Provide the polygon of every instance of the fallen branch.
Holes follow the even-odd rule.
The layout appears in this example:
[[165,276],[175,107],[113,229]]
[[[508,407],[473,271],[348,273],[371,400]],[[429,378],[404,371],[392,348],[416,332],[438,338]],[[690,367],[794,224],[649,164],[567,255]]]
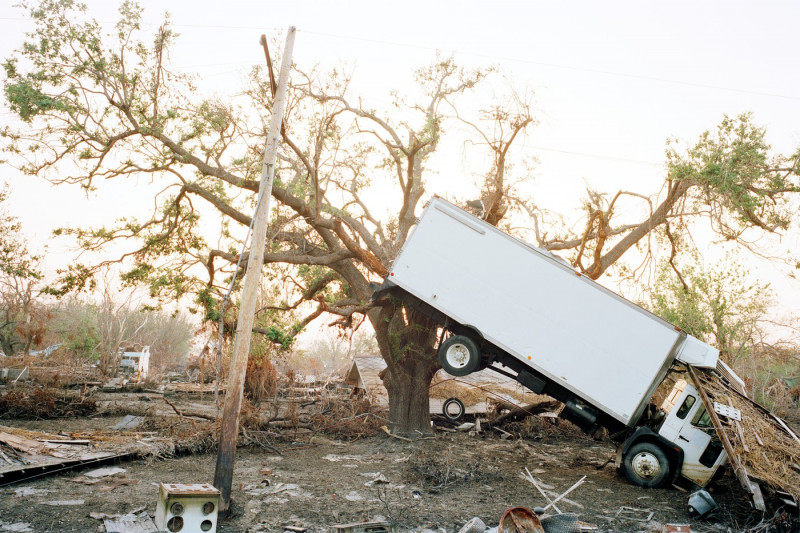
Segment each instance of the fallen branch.
[[548,399],[530,404],[522,407],[512,404],[506,402],[500,403],[497,407],[498,412],[504,410],[508,409],[508,412],[501,414],[491,422],[494,425],[499,425],[510,419],[513,420],[521,420],[530,416],[555,410],[559,407],[560,402],[552,399]]
[[162,396],[162,398],[175,412],[179,417],[184,418],[186,418],[184,416],[176,406],[168,399],[164,396]]
[[384,431],[385,433],[391,437],[401,440],[409,442],[413,442],[412,439],[411,439],[394,434],[389,430],[387,426],[383,425],[380,429]]

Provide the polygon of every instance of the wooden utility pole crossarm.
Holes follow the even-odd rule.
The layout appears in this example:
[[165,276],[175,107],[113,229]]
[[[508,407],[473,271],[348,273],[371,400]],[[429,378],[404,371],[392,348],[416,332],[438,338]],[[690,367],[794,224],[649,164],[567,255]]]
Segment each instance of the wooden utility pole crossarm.
[[253,325],[262,270],[272,186],[281,125],[286,107],[286,96],[296,28],[291,26],[288,31],[277,88],[273,104],[269,130],[263,160],[258,203],[256,207],[252,237],[246,272],[243,280],[241,301],[230,369],[228,386],[222,418],[219,446],[213,485],[221,492],[219,508],[221,514],[226,515],[229,509],[240,411]]

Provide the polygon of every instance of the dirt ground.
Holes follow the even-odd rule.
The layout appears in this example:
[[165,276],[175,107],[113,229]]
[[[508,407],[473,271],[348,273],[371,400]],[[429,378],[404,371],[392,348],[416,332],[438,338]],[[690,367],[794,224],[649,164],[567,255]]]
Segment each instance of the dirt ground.
[[[580,520],[597,525],[600,531],[662,531],[665,524],[690,524],[693,532],[742,531],[756,527],[761,517],[751,512],[736,481],[729,474],[711,489],[720,509],[703,521],[689,515],[687,501],[690,493],[675,489],[646,490],[629,485],[609,462],[615,451],[611,444],[595,441],[567,427],[543,420],[531,438],[503,438],[496,431],[474,434],[437,431],[434,439],[408,443],[380,433],[345,442],[330,434],[273,443],[277,451],[255,447],[238,449],[233,482],[233,514],[218,525],[219,532],[283,532],[285,526],[306,527],[308,532],[324,532],[336,524],[381,520],[392,521],[397,532],[457,532],[470,518],[479,517],[489,526],[496,526],[505,509],[512,506],[544,506],[548,503],[521,474],[526,467],[553,499],[586,475],[585,481],[557,505],[561,512],[577,513]],[[0,531],[67,532],[103,532],[102,520],[90,517],[90,513],[123,514],[142,508],[154,515],[159,482],[184,483],[207,483],[212,481],[216,454],[208,453],[173,458],[140,460],[118,463],[125,471],[90,485],[84,483],[86,469],[0,487]],[[1,420],[2,425],[49,431],[108,429],[123,417],[107,417],[34,421]]]

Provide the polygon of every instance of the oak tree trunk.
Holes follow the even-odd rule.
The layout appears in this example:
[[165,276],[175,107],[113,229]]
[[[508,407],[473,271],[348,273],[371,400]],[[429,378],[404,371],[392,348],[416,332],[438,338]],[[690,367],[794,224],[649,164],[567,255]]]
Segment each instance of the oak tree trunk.
[[373,323],[381,353],[388,367],[380,374],[389,397],[389,407],[390,429],[395,434],[410,438],[416,438],[432,435],[429,412],[429,389],[432,378],[440,367],[435,349],[437,334],[436,324],[425,316],[397,305],[384,307]]

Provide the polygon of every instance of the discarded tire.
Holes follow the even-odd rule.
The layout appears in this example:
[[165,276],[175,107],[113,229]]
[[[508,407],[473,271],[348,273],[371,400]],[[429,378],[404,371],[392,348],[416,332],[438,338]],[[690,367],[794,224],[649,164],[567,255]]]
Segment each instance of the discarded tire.
[[456,422],[460,421],[463,417],[465,413],[465,407],[462,401],[455,397],[445,400],[442,407],[443,414],[449,421]]

